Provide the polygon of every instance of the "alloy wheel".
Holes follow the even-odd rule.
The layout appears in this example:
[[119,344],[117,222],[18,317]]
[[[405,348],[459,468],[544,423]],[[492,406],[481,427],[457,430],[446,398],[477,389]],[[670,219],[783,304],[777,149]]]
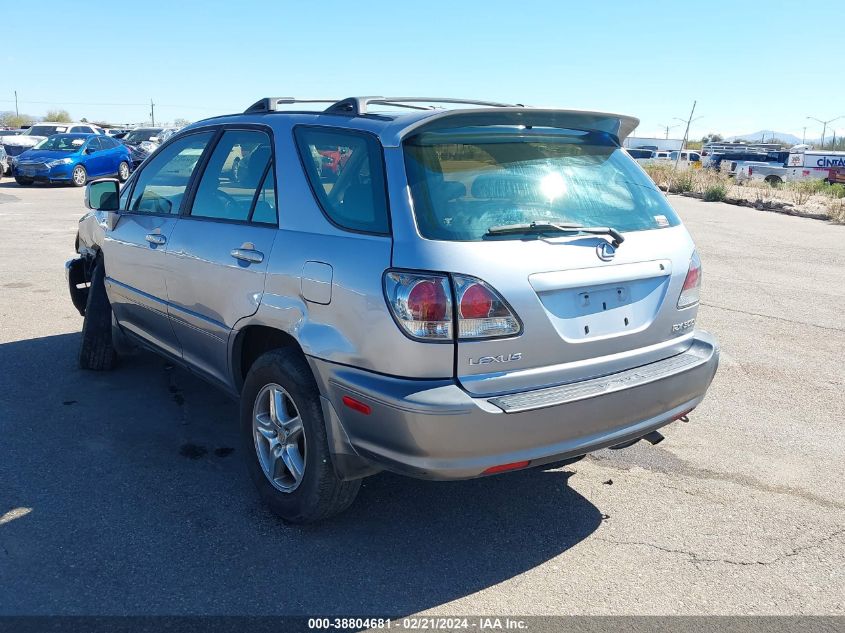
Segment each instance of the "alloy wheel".
[[253,438],[257,456],[263,472],[272,485],[281,492],[290,493],[297,489],[303,478],[306,465],[306,439],[303,424],[297,407],[289,393],[280,385],[273,383],[263,387],[256,398],[253,409]]

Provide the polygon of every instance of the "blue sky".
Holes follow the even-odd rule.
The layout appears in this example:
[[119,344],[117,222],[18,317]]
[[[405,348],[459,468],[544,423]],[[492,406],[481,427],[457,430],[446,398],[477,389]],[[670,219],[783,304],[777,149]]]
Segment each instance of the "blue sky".
[[[774,129],[801,135],[806,124],[808,138],[820,136],[821,126],[805,117],[826,119],[845,114],[845,83],[840,65],[845,2],[812,4],[796,0],[613,1],[452,0],[339,2],[334,0],[310,2],[205,1],[88,2],[74,10],[65,2],[43,1],[35,8],[31,2],[6,2],[0,13],[0,30],[4,35],[0,81],[0,110],[14,109],[13,90],[18,90],[21,111],[40,116],[50,107],[65,107],[74,117],[136,123],[148,118],[150,97],[155,100],[158,120],[195,119],[243,109],[261,96],[343,97],[357,94],[462,96],[531,104],[618,111],[640,117],[638,135],[647,136],[687,115],[694,99],[698,102],[691,138],[713,131],[728,134]],[[845,134],[845,117],[832,125]],[[670,131],[672,136],[683,134],[681,126]]]

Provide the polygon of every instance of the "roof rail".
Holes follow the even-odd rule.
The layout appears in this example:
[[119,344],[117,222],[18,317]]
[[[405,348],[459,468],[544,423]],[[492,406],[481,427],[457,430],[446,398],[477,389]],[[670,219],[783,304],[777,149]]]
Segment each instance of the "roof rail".
[[354,116],[366,114],[369,105],[375,104],[423,110],[435,109],[433,105],[413,105],[417,104],[431,104],[442,103],[472,105],[488,107],[508,107],[521,106],[521,104],[511,104],[496,102],[443,97],[351,97],[335,102],[325,110],[326,113],[347,114]]
[[272,112],[278,111],[281,109],[279,106],[301,103],[327,103],[332,104],[336,102],[336,99],[303,99],[292,97],[268,97],[259,100],[250,106],[245,110],[244,114],[250,114]]

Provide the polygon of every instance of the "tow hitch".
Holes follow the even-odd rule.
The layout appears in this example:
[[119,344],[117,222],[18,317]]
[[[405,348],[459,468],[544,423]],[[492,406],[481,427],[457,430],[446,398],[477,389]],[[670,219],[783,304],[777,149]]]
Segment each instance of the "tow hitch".
[[[615,445],[610,447],[611,450],[620,450],[631,446],[642,440],[647,440],[651,445],[656,445],[663,441],[665,438],[661,433],[656,430],[654,430],[638,438]],[[692,411],[688,410],[673,419],[675,421],[679,420],[683,422],[689,422],[688,414]]]

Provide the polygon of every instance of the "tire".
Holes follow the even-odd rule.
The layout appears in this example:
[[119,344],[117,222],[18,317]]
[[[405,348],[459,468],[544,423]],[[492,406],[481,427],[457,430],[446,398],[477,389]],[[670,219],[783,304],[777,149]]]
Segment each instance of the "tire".
[[[341,481],[335,473],[328,447],[326,431],[317,385],[306,361],[296,349],[277,349],[264,354],[250,368],[242,390],[240,407],[242,440],[248,469],[262,499],[277,516],[289,523],[309,523],[322,520],[341,512],[353,504],[362,480]],[[286,414],[277,416],[275,421],[272,412],[267,411],[273,392],[281,397],[282,407]],[[297,480],[287,465],[291,455],[290,449],[294,449],[300,459],[301,477]],[[275,435],[277,458],[270,464],[277,476],[272,484],[270,474],[266,474],[268,456],[274,454],[268,433]],[[291,423],[290,435],[282,435],[284,428],[275,422],[283,417]],[[256,418],[263,418],[267,424],[257,423]]]
[[27,186],[33,184],[33,180],[31,179],[26,178],[17,176],[15,176],[15,180],[17,184],[24,186]]
[[112,370],[116,357],[116,353],[112,341],[112,310],[106,294],[104,283],[104,267],[102,258],[98,258],[92,272],[85,313],[82,332],[82,339],[79,355],[79,366],[83,369],[98,371]]
[[120,182],[126,182],[130,176],[131,170],[129,165],[126,161],[122,161],[119,165],[117,175]]
[[80,187],[84,186],[87,182],[88,179],[87,172],[84,166],[80,165],[76,165],[72,172],[71,178],[71,182],[73,186]]

